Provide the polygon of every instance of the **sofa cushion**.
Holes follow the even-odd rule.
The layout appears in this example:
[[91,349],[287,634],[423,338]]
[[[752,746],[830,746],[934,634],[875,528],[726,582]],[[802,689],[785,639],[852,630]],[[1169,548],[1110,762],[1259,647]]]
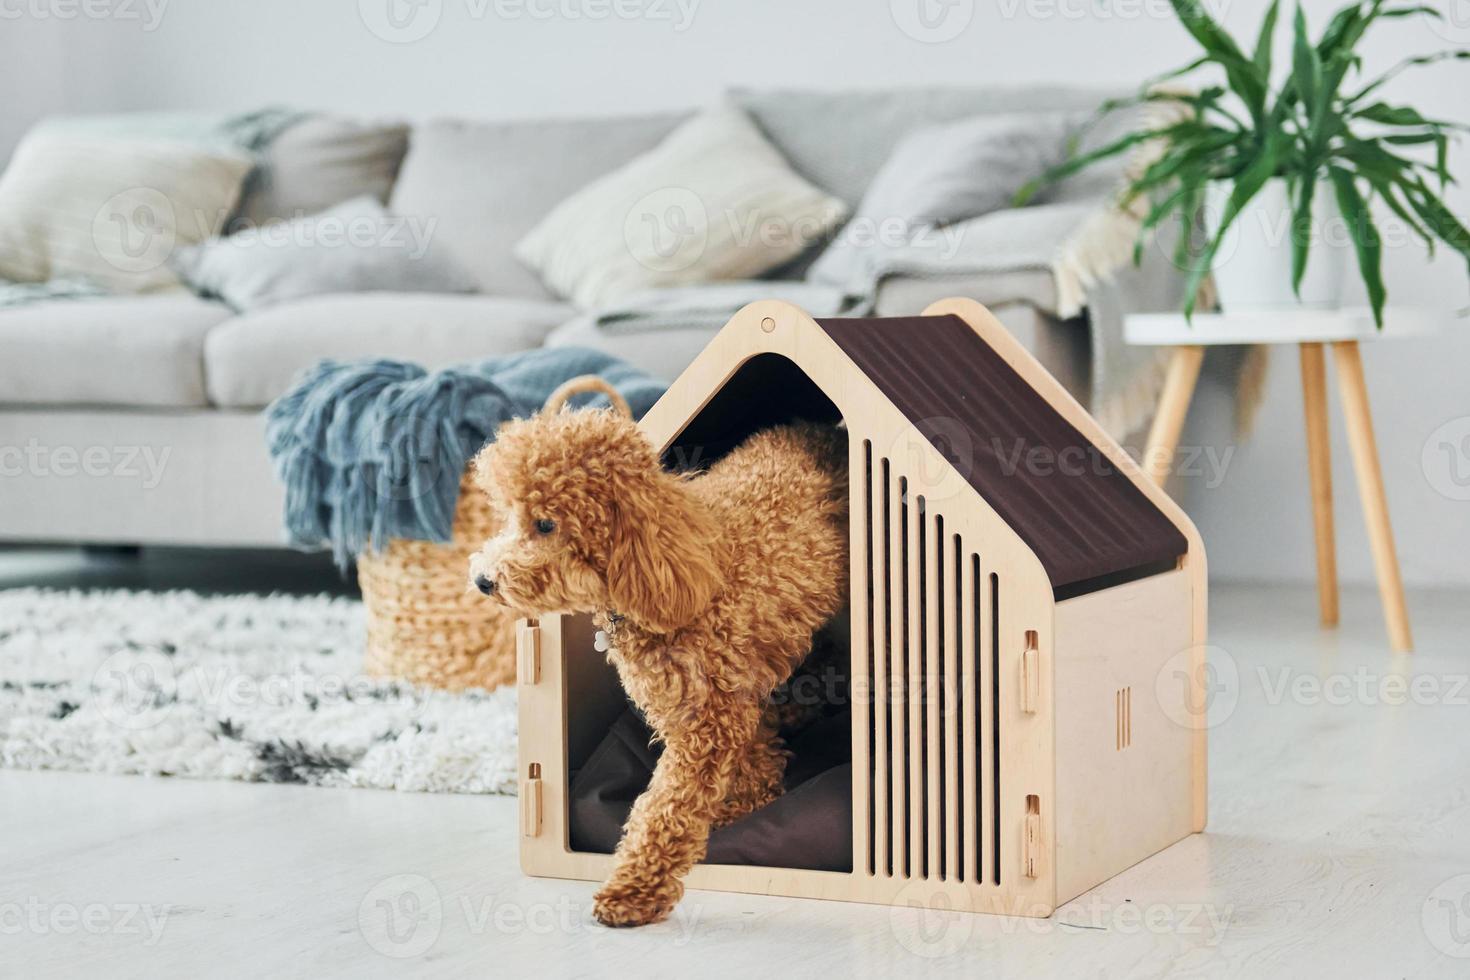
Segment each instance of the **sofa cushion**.
[[410,361],[435,368],[540,346],[546,335],[573,313],[569,307],[556,302],[479,296],[375,293],[325,296],[282,305],[236,317],[211,331],[205,345],[204,359],[209,399],[224,409],[262,407],[287,390],[298,373],[323,359],[345,360],[382,357]]
[[256,226],[277,220],[287,220],[313,214],[354,197],[367,196],[386,203],[407,149],[409,128],[402,124],[365,123],[329,115],[312,115],[292,125],[272,141],[251,178],[232,225]]
[[391,212],[434,220],[434,235],[476,279],[482,292],[499,295],[552,298],[535,273],[514,258],[513,247],[560,202],[591,181],[608,173],[660,143],[688,114],[596,119],[474,123],[438,121],[414,129],[408,154],[390,200]]
[[206,406],[202,353],[207,331],[231,315],[225,306],[181,293],[146,297],[119,297],[41,302],[0,311],[0,400],[13,404],[111,405],[184,408]]

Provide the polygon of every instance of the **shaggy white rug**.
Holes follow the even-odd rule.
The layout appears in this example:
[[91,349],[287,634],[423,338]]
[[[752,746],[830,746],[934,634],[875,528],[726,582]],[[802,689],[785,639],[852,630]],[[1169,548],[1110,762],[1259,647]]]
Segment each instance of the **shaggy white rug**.
[[0,591],[0,764],[12,768],[148,774],[456,793],[514,793],[516,769],[516,704],[514,690],[452,694],[369,679],[360,675],[364,629],[362,604],[348,599],[244,596],[206,597],[191,593],[77,592],[20,589]]

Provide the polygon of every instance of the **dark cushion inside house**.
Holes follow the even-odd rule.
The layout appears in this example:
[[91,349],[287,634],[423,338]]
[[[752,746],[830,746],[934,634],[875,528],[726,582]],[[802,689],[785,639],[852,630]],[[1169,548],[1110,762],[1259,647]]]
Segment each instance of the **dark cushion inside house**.
[[[850,715],[842,712],[815,723],[790,740],[785,795],[764,808],[712,833],[705,863],[763,866],[850,872],[852,851],[850,737]],[[634,801],[646,786],[659,757],[659,747],[650,745],[651,731],[633,710],[623,713],[584,765],[572,774],[569,797],[569,838],[574,852],[612,853]]]

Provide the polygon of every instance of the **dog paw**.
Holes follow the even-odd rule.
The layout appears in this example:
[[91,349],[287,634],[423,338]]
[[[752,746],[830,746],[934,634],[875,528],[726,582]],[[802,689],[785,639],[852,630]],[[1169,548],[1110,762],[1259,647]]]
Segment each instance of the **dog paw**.
[[599,923],[611,927],[633,927],[657,923],[669,917],[682,894],[682,886],[676,881],[667,886],[651,888],[609,884],[594,896],[593,915]]

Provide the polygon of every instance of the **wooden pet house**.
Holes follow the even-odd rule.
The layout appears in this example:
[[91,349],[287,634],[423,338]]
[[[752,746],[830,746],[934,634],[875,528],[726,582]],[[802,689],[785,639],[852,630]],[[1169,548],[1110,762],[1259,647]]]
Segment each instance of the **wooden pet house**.
[[[764,810],[715,832],[706,861],[689,874],[688,887],[881,903],[944,901],[952,909],[1040,916],[1206,825],[1206,734],[1202,717],[1206,615],[1205,553],[1193,524],[983,306],[947,299],[916,317],[816,320],[789,304],[762,301],[740,310],[641,422],[669,466],[705,465],[761,427],[801,418],[845,424],[850,446],[851,594],[840,642],[850,649],[847,708],[825,738],[836,760]],[[608,873],[621,811],[606,811],[609,772],[622,773],[624,808],[638,790],[638,733],[617,733],[628,721],[626,698],[596,643],[590,617],[568,616],[522,622],[519,637],[522,868],[531,875],[599,880]]]

